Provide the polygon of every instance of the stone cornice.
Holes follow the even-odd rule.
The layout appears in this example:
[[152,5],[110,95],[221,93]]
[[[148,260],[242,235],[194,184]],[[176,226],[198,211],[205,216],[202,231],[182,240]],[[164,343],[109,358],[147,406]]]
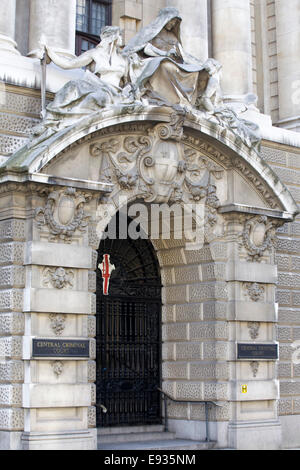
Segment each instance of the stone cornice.
[[80,190],[88,191],[107,194],[111,192],[113,188],[113,185],[109,183],[99,182],[69,178],[59,177],[55,177],[44,174],[33,174],[33,175],[21,173],[8,172],[0,176],[0,193],[4,193],[10,191],[34,191],[44,187],[53,188],[53,186],[62,187],[71,187]]
[[256,207],[248,206],[240,204],[230,203],[232,204],[228,204],[221,206],[217,211],[222,214],[230,214],[234,213],[248,215],[261,215],[276,219],[280,219],[286,222],[293,220],[293,215],[287,212],[274,209]]

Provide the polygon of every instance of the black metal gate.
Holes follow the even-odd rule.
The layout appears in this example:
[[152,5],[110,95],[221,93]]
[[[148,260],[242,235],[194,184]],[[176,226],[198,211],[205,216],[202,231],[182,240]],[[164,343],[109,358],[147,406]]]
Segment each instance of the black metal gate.
[[[109,287],[109,295],[104,297],[101,271],[97,268],[97,421],[97,425],[102,427],[109,426],[156,424],[161,423],[161,414],[160,395],[157,389],[160,385],[161,343],[160,333],[161,329],[161,283],[158,263],[155,252],[150,241],[141,239],[111,240],[107,239],[101,242],[98,254],[98,264],[102,262],[103,254],[109,254],[111,263],[115,265],[115,269],[111,275]],[[98,405],[103,405],[108,411],[103,414],[103,408]]]

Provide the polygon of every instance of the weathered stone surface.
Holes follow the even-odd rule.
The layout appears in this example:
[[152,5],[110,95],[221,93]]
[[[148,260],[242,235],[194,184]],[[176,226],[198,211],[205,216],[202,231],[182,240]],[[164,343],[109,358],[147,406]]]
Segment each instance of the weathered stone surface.
[[44,242],[28,242],[26,248],[26,254],[25,263],[35,265],[76,268],[89,269],[94,269],[94,266],[92,262],[92,258],[93,250],[88,247],[75,246],[59,243],[55,243],[55,250],[52,243]]
[[24,334],[25,321],[24,314],[19,312],[13,313],[15,312],[10,312],[12,313],[4,313],[0,314],[0,335],[6,336],[13,335],[20,335]]
[[22,387],[23,386],[14,384],[15,385],[0,385],[0,408],[5,407],[22,407]]
[[87,292],[75,291],[62,291],[55,289],[28,289],[26,292],[26,300],[24,308],[25,311],[44,312],[79,314],[89,314],[93,313],[92,302],[93,295]]
[[16,288],[20,288],[25,286],[25,271],[24,267],[20,266],[8,266],[10,267],[6,267],[0,268],[0,289]]
[[293,406],[292,405],[292,399],[289,399],[283,398],[279,400],[278,407],[278,411],[279,415],[288,415],[292,413]]
[[198,380],[203,379],[201,380],[216,379],[229,379],[229,364],[225,363],[213,362],[201,362],[197,363],[190,363],[190,376],[191,380]]
[[23,361],[11,360],[6,360],[0,359],[0,383],[22,383],[24,379],[24,365]]
[[24,411],[23,409],[11,408],[12,409],[6,408],[0,408],[0,430],[17,431],[21,430],[20,431],[24,429]]
[[23,290],[19,289],[12,289],[8,290],[3,290],[1,291],[0,300],[0,311],[4,312],[13,311],[23,311]]
[[19,241],[25,241],[26,236],[25,231],[25,221],[20,219],[7,219],[9,220],[1,221],[0,224],[0,242]]
[[188,364],[186,363],[174,362],[176,363],[170,363],[164,362],[162,366],[162,376],[163,380],[176,379],[188,379]]
[[224,339],[228,337],[227,323],[223,322],[202,322],[200,323],[193,323],[190,328],[190,336],[191,340],[208,338],[213,339]]
[[24,408],[49,408],[49,400],[54,408],[61,407],[87,407],[91,405],[91,397],[90,393],[91,389],[91,384],[59,384],[55,385],[45,384],[23,384],[23,402],[22,404]]
[[201,360],[202,356],[202,344],[199,342],[194,342],[188,341],[190,342],[181,343],[177,343],[176,346],[176,360],[187,360],[185,361],[194,360]]
[[176,322],[193,322],[202,320],[202,305],[201,303],[189,304],[185,303],[187,304],[176,305],[175,308],[175,312]]
[[163,341],[187,340],[188,338],[188,325],[185,323],[180,323],[176,324],[171,324],[163,325],[162,330],[162,335]]
[[0,246],[0,266],[5,265],[15,264],[22,265],[24,262],[24,256],[25,246],[23,243],[13,242],[11,243],[1,243]]
[[96,407],[89,407],[88,410],[88,427],[91,428],[96,428]]
[[19,359],[21,359],[22,355],[22,337],[14,336],[9,336],[5,337],[0,337],[0,358]]

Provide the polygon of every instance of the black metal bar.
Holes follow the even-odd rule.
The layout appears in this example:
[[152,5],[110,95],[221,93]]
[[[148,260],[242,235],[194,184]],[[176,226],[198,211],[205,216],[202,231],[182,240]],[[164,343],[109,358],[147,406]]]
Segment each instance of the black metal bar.
[[[161,397],[156,388],[161,382],[160,364],[161,360],[161,339],[160,335],[161,315],[161,281],[159,273],[159,266],[152,245],[146,240],[136,243],[130,239],[124,240],[106,240],[101,243],[98,253],[98,261],[101,262],[104,253],[109,253],[116,269],[113,273],[110,285],[109,296],[102,296],[102,279],[100,274],[97,270],[97,400],[107,406],[108,412],[105,417],[98,408],[97,417],[97,424],[103,426],[151,424],[163,424]],[[145,260],[144,272],[140,274],[141,259]],[[150,254],[153,264],[147,263]],[[105,356],[105,365],[103,360]]]
[[208,410],[209,402],[206,401],[205,404],[205,413],[206,429],[206,437],[205,441],[208,442],[210,441],[209,435],[209,431],[208,414]]
[[167,400],[168,400],[166,396],[164,395],[163,394],[164,406],[164,431],[167,432],[168,432],[168,419],[167,404]]
[[166,407],[166,402],[168,399],[176,403],[199,403],[204,404],[205,408],[205,421],[206,433],[205,442],[212,442],[210,441],[209,428],[209,422],[208,409],[209,405],[213,405],[218,406],[215,402],[211,401],[199,400],[179,400],[174,398],[159,388],[156,389],[162,394],[163,401],[164,399],[165,409],[165,431],[166,429],[166,418],[167,414]]

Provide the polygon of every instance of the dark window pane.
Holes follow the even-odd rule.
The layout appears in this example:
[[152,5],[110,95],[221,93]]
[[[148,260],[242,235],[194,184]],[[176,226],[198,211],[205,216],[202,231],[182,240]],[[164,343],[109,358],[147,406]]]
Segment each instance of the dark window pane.
[[76,23],[76,30],[84,32],[88,32],[88,0],[77,0],[77,4]]
[[104,5],[93,1],[92,3],[92,7],[91,24],[90,33],[99,36],[101,31],[102,27],[106,25],[107,23],[106,19],[107,15],[107,10],[109,7],[108,5]]
[[105,26],[111,24],[111,0],[77,0],[76,21],[76,55],[80,55],[81,53],[94,47],[99,43],[101,30]]
[[84,33],[80,34],[79,31],[76,36],[76,55],[80,55],[82,53],[95,47],[99,42],[99,40],[94,38],[89,37],[89,35],[85,35]]
[[81,52],[84,52],[90,49],[89,46],[89,42],[86,40],[82,40],[81,43]]

